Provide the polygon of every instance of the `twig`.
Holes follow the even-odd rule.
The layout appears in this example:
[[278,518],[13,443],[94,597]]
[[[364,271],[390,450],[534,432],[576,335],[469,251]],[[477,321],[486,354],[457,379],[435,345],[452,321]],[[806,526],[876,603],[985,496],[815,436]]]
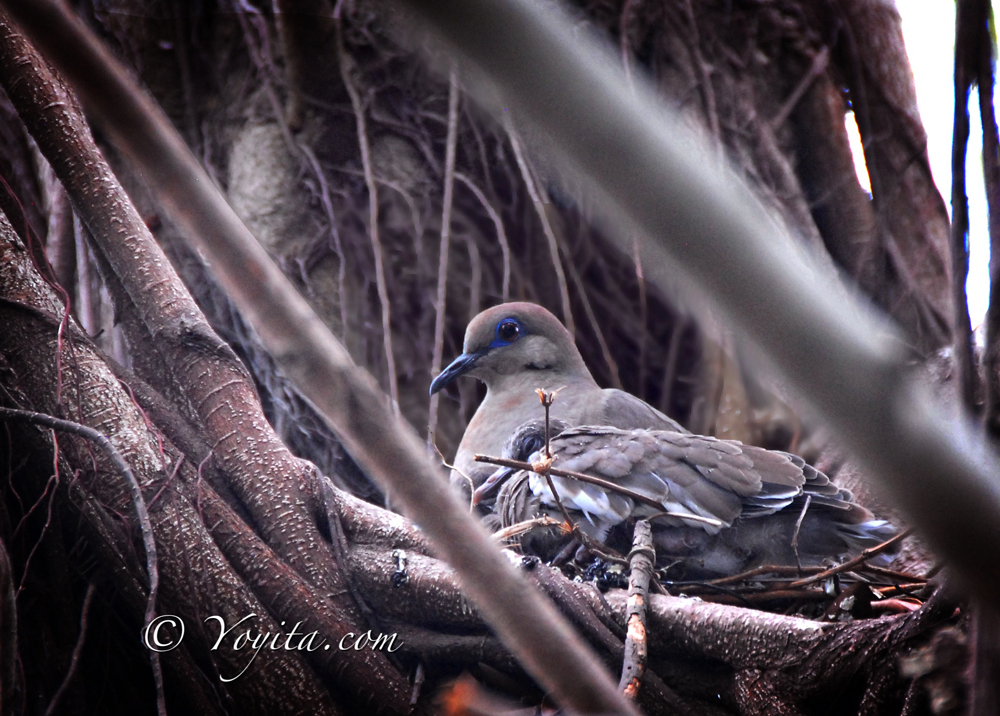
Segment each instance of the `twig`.
[[563,525],[564,524],[546,515],[520,522],[493,533],[493,537],[498,541],[502,541],[525,533],[537,527],[546,527]]
[[[149,624],[154,617],[159,580],[155,542],[152,528],[145,501],[138,483],[128,463],[112,444],[109,439],[94,429],[81,424],[30,411],[6,408],[0,408],[0,419],[17,420],[39,425],[73,434],[95,443],[105,452],[125,480],[137,515],[146,556],[146,564],[149,581],[149,593],[143,624]],[[166,712],[162,672],[158,653],[150,650],[149,654],[156,687],[158,714],[165,716]]]
[[788,117],[814,82],[826,69],[829,63],[829,48],[825,46],[814,56],[809,68],[769,123],[772,132],[776,131],[784,124]]
[[483,270],[481,254],[474,234],[466,232],[464,236],[469,256],[470,267],[469,290],[469,321],[471,322],[481,309],[482,277]]
[[384,348],[387,362],[388,384],[393,410],[398,417],[399,411],[398,384],[392,342],[390,315],[390,306],[383,262],[383,252],[380,238],[378,218],[378,188],[374,177],[363,103],[350,75],[350,69],[353,65],[353,61],[344,48],[342,21],[338,15],[336,19],[336,37],[342,81],[350,97],[356,120],[358,139],[365,179],[369,196],[369,233],[373,249],[376,273],[376,285],[381,307]]
[[587,291],[587,286],[580,274],[575,262],[569,258],[570,254],[561,233],[557,234],[554,231],[559,248],[567,258],[567,269],[570,277],[575,287],[588,322],[598,342],[599,347],[610,374],[611,386],[618,389],[623,389],[617,364],[613,357],[601,326],[593,310]]
[[417,664],[414,675],[413,684],[413,688],[410,701],[410,706],[416,706],[419,699],[422,687],[425,681],[425,670],[423,665],[423,661],[418,661]]
[[[457,65],[453,60],[449,76],[449,105],[442,215],[439,251],[433,353],[430,375],[439,375],[442,366],[448,270],[449,246],[451,234],[451,220],[454,190],[454,181],[456,154],[459,93]],[[430,397],[427,437],[428,446],[434,444],[437,424],[440,393],[433,393]]]
[[509,299],[511,270],[511,251],[504,228],[503,222],[499,214],[479,187],[464,173],[456,171],[454,177],[466,186],[473,194],[487,213],[494,225],[503,260],[503,271],[501,297],[502,301],[506,303]]
[[[1000,139],[994,105],[994,56],[993,44],[989,35],[993,21],[978,24],[979,46],[977,68],[977,80],[980,110],[980,119],[983,130],[983,172],[988,208],[988,222],[991,256],[1000,256]],[[986,346],[982,360],[985,375],[984,386],[985,399],[984,422],[987,432],[995,438],[1000,437],[1000,263],[992,261],[990,275],[990,300],[985,319],[986,329]]]
[[630,33],[632,17],[636,0],[626,0],[622,7],[619,17],[620,50],[622,59],[622,64],[628,86],[634,91],[634,81],[632,67],[632,51],[630,45]]
[[883,597],[887,597],[891,595],[907,594],[926,587],[927,582],[917,582],[915,583],[893,585],[882,587],[873,587],[874,591]]
[[517,134],[509,115],[504,114],[503,123],[513,150],[517,164],[530,197],[542,225],[543,231],[546,237],[557,280],[561,302],[564,322],[571,335],[575,335],[575,324],[572,314],[567,282],[559,254],[558,242],[546,213],[541,197],[532,177]]
[[[743,581],[759,575],[772,574],[780,574],[785,573],[799,575],[804,571],[802,567],[795,567],[780,565],[763,565],[738,574],[711,580],[704,582],[706,584],[719,585]],[[822,571],[821,568],[805,568],[805,572],[811,570],[817,572]]]
[[865,565],[865,570],[875,574],[884,576],[899,580],[912,582],[921,581],[927,582],[931,578],[928,576],[920,576],[876,566],[874,565]]
[[674,381],[677,376],[677,371],[683,334],[690,322],[688,318],[683,318],[679,315],[674,317],[674,321],[671,332],[667,358],[664,369],[660,407],[662,413],[669,415],[671,411]]
[[[581,473],[549,467],[548,470],[552,475],[570,478],[589,483],[631,498],[645,505],[659,509],[664,506],[655,499],[606,480]],[[478,454],[474,456],[474,461],[534,472],[538,472],[531,463],[503,458],[497,458]],[[665,511],[648,518],[671,517],[678,518],[702,523],[717,527],[725,526],[720,520],[687,513]]]
[[[795,600],[822,601],[830,599],[830,595],[823,590],[815,589],[793,589],[787,588],[760,592],[738,593],[726,589],[726,593],[736,600],[749,606],[779,600]],[[709,595],[699,595],[707,601],[713,601]],[[713,589],[724,589],[717,586]]]
[[578,532],[575,522],[571,518],[556,489],[550,473],[552,458],[550,447],[551,430],[550,425],[550,408],[555,398],[555,392],[547,392],[540,389],[536,389],[543,407],[545,415],[544,430],[545,441],[544,448],[544,460],[532,466],[531,470],[543,476],[554,499],[567,524],[574,532]]
[[952,215],[951,235],[949,244],[952,267],[951,291],[953,304],[953,362],[959,394],[965,407],[973,414],[977,413],[976,396],[977,377],[973,361],[973,338],[965,286],[969,270],[969,210],[966,182],[966,164],[970,125],[968,103],[971,86],[976,79],[977,54],[974,50],[976,37],[967,37],[974,22],[974,3],[956,3],[956,37],[954,67],[954,104],[951,167],[952,172],[951,193]]
[[802,567],[798,547],[801,527],[808,510],[811,503],[812,495],[807,495],[801,511],[796,521],[792,538],[791,545],[795,555],[796,565],[800,571]]
[[87,630],[89,610],[96,590],[92,581],[88,586],[81,609],[80,620],[80,629],[71,657],[68,669],[60,685],[50,701],[44,716],[50,716],[55,713],[60,700],[70,684],[79,664]]
[[635,526],[633,537],[633,546],[629,555],[630,573],[627,607],[627,632],[624,650],[624,658],[619,687],[625,696],[633,700],[637,699],[646,662],[647,650],[646,619],[646,606],[649,586],[655,563],[655,552],[653,547],[651,526],[647,520],[639,520]]
[[638,291],[639,317],[640,326],[639,339],[638,362],[639,366],[638,375],[638,388],[637,397],[644,398],[646,389],[649,335],[648,328],[649,318],[647,289],[643,271],[639,237],[633,232],[632,236],[633,246],[633,260]]
[[287,99],[285,113],[285,121],[294,132],[301,127],[303,110],[302,89],[305,61],[302,55],[301,46],[298,42],[292,27],[293,20],[289,14],[296,9],[297,4],[288,0],[273,0],[273,15],[278,28],[278,33],[285,64],[287,89]]
[[550,420],[550,408],[556,397],[556,392],[547,392],[541,389],[535,389],[538,395],[544,410],[544,454],[547,460],[552,458],[550,446],[551,435]]
[[[346,293],[346,278],[347,258],[339,232],[335,213],[328,183],[321,166],[314,152],[305,142],[297,142],[297,147],[310,165],[317,180],[319,187],[318,195],[329,225],[329,233],[333,241],[338,260],[338,281],[337,296],[341,317],[340,335],[342,339],[346,336],[348,324],[348,313]],[[288,112],[292,112],[292,101],[290,97]]]
[[908,537],[913,533],[913,528],[909,528],[890,539],[874,547],[865,550],[855,558],[812,576],[789,583],[788,588],[794,588],[821,581],[832,575],[851,570],[864,562],[868,559],[882,553]]

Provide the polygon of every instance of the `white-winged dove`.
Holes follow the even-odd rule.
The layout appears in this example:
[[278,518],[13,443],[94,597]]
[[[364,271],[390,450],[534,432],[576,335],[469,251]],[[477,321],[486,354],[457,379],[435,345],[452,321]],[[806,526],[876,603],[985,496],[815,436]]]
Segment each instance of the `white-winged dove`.
[[541,416],[542,410],[536,390],[559,391],[551,409],[551,417],[572,426],[588,424],[609,426],[626,429],[644,428],[686,432],[679,424],[643,401],[620,390],[599,388],[585,364],[571,334],[549,310],[535,304],[514,302],[496,306],[479,313],[467,327],[462,354],[433,380],[430,390],[433,395],[463,375],[474,376],[486,384],[487,394],[466,429],[452,464],[477,487],[493,472],[493,468],[474,462],[475,454],[498,456],[512,433],[523,423]]
[[[894,536],[894,528],[852,501],[854,497],[797,456],[725,440],[661,430],[630,430],[586,426],[571,428],[558,421],[550,422],[552,467],[581,473],[611,482],[638,495],[642,500],[568,477],[550,476],[560,501],[586,534],[628,551],[627,521],[668,511],[676,516],[660,516],[652,522],[658,564],[681,563],[687,577],[728,576],[760,565],[819,566],[853,556]],[[504,528],[543,514],[562,519],[545,478],[536,473],[500,468],[476,492],[477,502],[500,489],[494,508]],[[530,462],[540,460],[544,446],[544,421],[534,419],[513,432],[504,449],[504,457]],[[550,558],[554,544],[551,533],[528,547]]]

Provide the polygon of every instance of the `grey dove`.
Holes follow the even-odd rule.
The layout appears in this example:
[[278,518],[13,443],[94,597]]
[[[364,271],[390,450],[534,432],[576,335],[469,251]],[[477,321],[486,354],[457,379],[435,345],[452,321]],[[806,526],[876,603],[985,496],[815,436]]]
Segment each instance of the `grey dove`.
[[476,454],[499,456],[508,438],[522,424],[543,415],[536,389],[559,392],[549,414],[571,426],[587,424],[608,426],[625,429],[644,428],[686,432],[679,424],[643,401],[620,390],[600,388],[588,370],[571,334],[553,314],[537,304],[515,302],[499,305],[481,312],[469,324],[465,333],[463,353],[434,379],[429,389],[433,395],[464,375],[474,376],[486,384],[486,396],[467,427],[454,460],[454,467],[477,487],[493,472],[493,468],[473,461]]
[[[725,440],[670,431],[585,426],[570,428],[558,421],[550,422],[552,467],[597,477],[631,491],[634,497],[568,477],[550,476],[557,495],[580,529],[593,538],[627,552],[632,540],[627,532],[632,519],[660,514],[652,523],[658,565],[671,565],[688,579],[733,575],[761,565],[818,566],[838,562],[891,538],[896,530],[853,501],[853,496],[797,456]],[[502,528],[545,514],[563,521],[545,477],[533,472],[501,468],[477,489],[473,499],[481,504],[499,490],[494,505]],[[504,457],[530,462],[539,461],[544,445],[544,420],[533,420],[517,429],[504,447]],[[524,547],[548,559],[566,538],[557,528],[525,538]]]

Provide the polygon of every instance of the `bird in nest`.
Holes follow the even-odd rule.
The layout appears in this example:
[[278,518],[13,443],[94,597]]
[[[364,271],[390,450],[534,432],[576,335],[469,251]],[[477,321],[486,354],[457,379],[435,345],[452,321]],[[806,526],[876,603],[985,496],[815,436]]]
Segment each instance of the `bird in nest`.
[[[533,472],[494,468],[476,461],[477,454],[538,461],[544,442],[544,423],[539,421],[538,390],[558,393],[551,407],[551,455],[554,468],[586,473],[619,486],[617,491],[571,478],[549,475],[562,504],[588,538],[629,549],[628,525],[637,518],[664,512],[652,521],[659,564],[676,563],[690,575],[730,575],[763,564],[813,566],[841,560],[892,537],[895,529],[852,501],[853,497],[797,456],[690,433],[666,415],[625,391],[600,388],[587,368],[570,332],[548,310],[532,303],[504,303],[481,312],[467,326],[462,353],[431,384],[432,394],[446,388],[463,374],[485,382],[488,393],[466,429],[455,457],[452,480],[464,490],[473,491],[488,522],[510,526],[540,514],[563,518],[546,478]],[[553,543],[534,531],[521,544],[545,555]]]

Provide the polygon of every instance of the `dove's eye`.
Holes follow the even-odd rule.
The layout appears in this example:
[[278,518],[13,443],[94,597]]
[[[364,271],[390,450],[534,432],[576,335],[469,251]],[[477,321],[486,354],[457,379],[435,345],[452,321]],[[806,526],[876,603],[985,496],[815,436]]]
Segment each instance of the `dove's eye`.
[[517,321],[512,319],[505,319],[498,324],[496,331],[496,335],[499,340],[504,343],[511,343],[519,337],[521,329]]

